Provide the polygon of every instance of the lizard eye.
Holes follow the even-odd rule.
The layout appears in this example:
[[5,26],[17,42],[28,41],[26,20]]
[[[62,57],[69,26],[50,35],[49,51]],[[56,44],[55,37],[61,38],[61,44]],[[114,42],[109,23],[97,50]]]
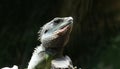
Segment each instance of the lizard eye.
[[54,21],[54,24],[60,24],[58,23],[63,22],[63,19],[58,19]]

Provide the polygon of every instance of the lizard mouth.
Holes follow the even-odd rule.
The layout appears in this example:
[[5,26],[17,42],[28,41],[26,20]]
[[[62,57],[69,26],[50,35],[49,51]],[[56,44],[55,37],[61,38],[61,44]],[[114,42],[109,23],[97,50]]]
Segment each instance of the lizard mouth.
[[69,31],[71,31],[72,27],[72,25],[67,25],[63,27],[56,31],[55,30],[55,34],[60,35],[62,35],[68,32]]

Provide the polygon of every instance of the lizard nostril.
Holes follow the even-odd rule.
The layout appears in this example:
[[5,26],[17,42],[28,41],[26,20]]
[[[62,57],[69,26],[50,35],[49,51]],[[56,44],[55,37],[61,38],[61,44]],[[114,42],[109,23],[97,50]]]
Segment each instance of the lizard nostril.
[[67,21],[70,23],[72,23],[74,21],[71,19]]

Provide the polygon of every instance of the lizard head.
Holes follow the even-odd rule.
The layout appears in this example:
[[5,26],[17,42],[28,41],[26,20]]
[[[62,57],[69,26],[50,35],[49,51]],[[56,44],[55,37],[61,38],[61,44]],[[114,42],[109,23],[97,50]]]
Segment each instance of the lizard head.
[[43,46],[53,48],[51,47],[55,48],[58,47],[56,48],[63,47],[64,47],[68,41],[69,40],[69,36],[72,29],[73,23],[73,18],[71,17],[66,17],[62,18],[56,17],[58,18],[55,18],[43,26],[40,32],[39,33],[39,37],[40,35],[39,39],[41,42]]

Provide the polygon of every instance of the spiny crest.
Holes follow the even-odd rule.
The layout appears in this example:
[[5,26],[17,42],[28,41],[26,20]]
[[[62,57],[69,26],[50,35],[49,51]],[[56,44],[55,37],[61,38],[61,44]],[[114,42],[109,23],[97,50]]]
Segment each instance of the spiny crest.
[[41,46],[37,46],[34,50],[33,54],[38,54],[45,51],[44,47]]
[[40,41],[42,33],[41,35],[41,33],[43,29],[43,27],[40,27],[40,30],[38,32],[38,40]]
[[38,32],[38,40],[40,41],[41,38],[44,33],[44,31],[48,28],[49,22],[47,23],[41,27],[40,26],[40,30]]

